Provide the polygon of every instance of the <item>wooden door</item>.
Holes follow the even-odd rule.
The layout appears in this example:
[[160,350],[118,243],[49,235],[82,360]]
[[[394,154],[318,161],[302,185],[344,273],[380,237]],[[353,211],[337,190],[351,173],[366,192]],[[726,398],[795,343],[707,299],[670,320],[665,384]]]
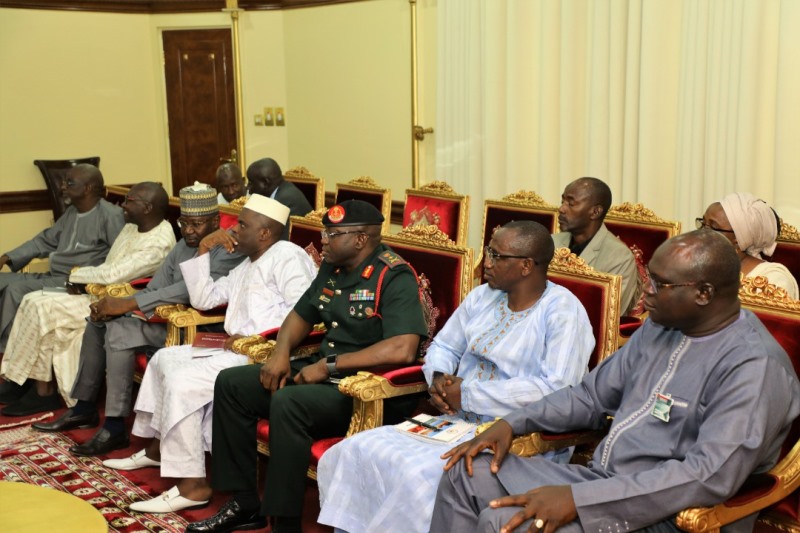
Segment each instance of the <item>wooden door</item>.
[[215,172],[221,161],[231,157],[231,153],[237,146],[231,32],[229,28],[208,30],[179,30],[163,32],[164,56],[173,194],[177,196],[179,189],[196,181],[214,184]]

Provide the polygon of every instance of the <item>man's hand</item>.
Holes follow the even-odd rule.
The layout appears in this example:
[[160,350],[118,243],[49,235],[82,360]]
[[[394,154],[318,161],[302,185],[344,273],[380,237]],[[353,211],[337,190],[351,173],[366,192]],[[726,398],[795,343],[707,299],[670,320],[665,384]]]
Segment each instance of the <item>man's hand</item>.
[[329,378],[329,374],[325,359],[323,358],[316,362],[303,368],[294,378],[295,384],[313,384],[322,382]]
[[509,450],[513,439],[513,431],[510,425],[503,420],[497,420],[489,429],[472,439],[453,448],[440,457],[448,460],[444,467],[445,472],[453,467],[459,460],[464,459],[468,475],[472,476],[472,459],[483,450],[488,449],[493,450],[494,454],[490,467],[492,472],[496,474]]
[[0,269],[2,269],[10,260],[10,259],[6,254],[2,254],[4,255],[0,256]]
[[229,233],[223,229],[219,229],[204,237],[200,242],[198,248],[198,255],[202,255],[209,252],[212,249],[217,246],[221,246],[226,249],[229,253],[233,253],[239,242]]
[[501,533],[509,533],[527,520],[534,519],[533,523],[527,530],[531,533],[541,530],[545,533],[553,533],[560,527],[576,519],[577,512],[570,485],[561,486],[547,486],[536,488],[522,495],[511,495],[491,501],[489,505],[493,508],[509,507],[514,506],[523,508],[501,528]]
[[233,349],[233,343],[237,340],[245,337],[244,335],[234,334],[227,338],[224,343],[224,349],[230,351],[234,350]]
[[284,386],[291,373],[291,369],[288,356],[284,357],[275,355],[262,365],[259,378],[263,387],[273,393]]
[[120,316],[138,309],[138,304],[134,298],[115,298],[107,296],[90,305],[91,313],[91,320],[96,321],[105,321],[115,317]]
[[448,374],[437,374],[433,379],[431,387],[429,389],[430,399],[430,403],[441,412],[447,414],[454,414],[457,410],[461,409],[461,383],[464,379]]

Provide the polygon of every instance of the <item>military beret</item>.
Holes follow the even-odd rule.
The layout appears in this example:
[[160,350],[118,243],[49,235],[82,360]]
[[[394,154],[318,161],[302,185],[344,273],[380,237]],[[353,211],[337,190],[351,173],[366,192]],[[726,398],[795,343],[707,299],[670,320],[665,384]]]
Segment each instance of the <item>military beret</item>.
[[337,226],[381,225],[385,220],[380,211],[370,204],[361,200],[347,200],[330,208],[324,216],[322,220],[323,225],[328,226]]

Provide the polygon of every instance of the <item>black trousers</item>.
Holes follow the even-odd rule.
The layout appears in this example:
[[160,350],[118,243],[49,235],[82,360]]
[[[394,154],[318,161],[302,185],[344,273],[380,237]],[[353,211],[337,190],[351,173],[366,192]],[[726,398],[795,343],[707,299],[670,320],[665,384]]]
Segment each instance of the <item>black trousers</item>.
[[[270,516],[290,517],[301,516],[312,442],[317,439],[343,436],[348,429],[352,411],[353,399],[338,392],[338,386],[332,384],[290,385],[271,394],[259,382],[260,365],[247,365],[223,370],[216,380],[214,399],[212,461],[212,485],[216,490],[233,492],[257,490],[257,467],[256,426],[259,418],[270,419],[270,456],[262,502],[262,514]],[[387,422],[393,422],[411,412],[419,397],[409,397],[386,403],[385,414]],[[306,365],[316,362],[315,358],[292,362],[293,374]]]

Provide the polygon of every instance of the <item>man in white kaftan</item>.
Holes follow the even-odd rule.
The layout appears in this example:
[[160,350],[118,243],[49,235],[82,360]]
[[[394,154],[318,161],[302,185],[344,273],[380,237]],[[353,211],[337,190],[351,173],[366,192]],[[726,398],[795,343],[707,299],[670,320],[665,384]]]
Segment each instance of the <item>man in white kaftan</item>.
[[[236,250],[249,256],[226,276],[214,281],[209,273],[209,253],[202,253],[220,234],[212,234],[201,242],[199,256],[180,264],[193,307],[200,309],[210,309],[226,303],[225,330],[232,338],[253,335],[279,327],[316,275],[316,267],[306,252],[294,243],[278,240],[289,213],[289,209],[278,202],[255,194],[245,206],[233,234],[240,242]],[[136,416],[132,434],[154,440],[159,447],[162,477],[205,479],[205,451],[211,451],[211,429],[214,383],[218,373],[226,368],[247,364],[247,357],[226,349],[202,349],[202,357],[197,357],[197,349],[190,346],[178,346],[160,349],[148,364],[135,405]],[[248,250],[244,233],[253,229],[245,225],[256,226],[248,219],[255,214],[272,219],[279,230],[273,233],[266,249]],[[165,512],[177,510],[181,504],[191,501],[176,495],[165,501],[162,497],[146,502],[137,502],[131,505],[131,509],[145,512]],[[146,459],[144,449],[130,458],[104,461],[105,466],[127,469],[138,467],[135,457]],[[172,506],[161,507],[167,501]],[[145,465],[157,462],[145,461]]]
[[[12,328],[0,371],[6,379],[21,385],[28,379],[36,380],[42,384],[51,382],[55,375],[59,393],[69,407],[76,402],[69,396],[77,371],[82,336],[87,324],[86,319],[92,299],[89,295],[37,291],[25,295]],[[175,244],[175,236],[171,224],[163,218],[168,196],[160,185],[151,187],[140,184],[131,189],[130,195],[151,197],[153,193],[160,193],[163,209],[153,211],[152,215],[130,210],[128,201],[122,207],[128,222],[119,234],[103,264],[78,268],[69,275],[69,282],[75,284],[97,283],[102,284],[121,283],[152,274],[157,270]],[[39,385],[40,391],[31,390],[17,402],[12,403],[3,409],[3,415],[21,416],[59,407],[58,396],[47,386]]]
[[[509,308],[509,294],[514,294],[514,288],[498,289],[492,286],[506,287],[499,279],[511,275],[494,263],[501,261],[487,256],[485,263],[488,283],[474,289],[453,314],[427,350],[423,370],[427,382],[432,385],[438,373],[453,374],[462,379],[460,390],[461,409],[454,415],[443,416],[478,423],[488,422],[562,388],[577,384],[585,373],[595,342],[586,312],[579,300],[566,289],[545,279],[546,269],[535,270],[544,289],[534,305],[515,312]],[[369,531],[396,532],[427,532],[439,479],[445,462],[439,456],[448,449],[445,443],[423,442],[385,426],[349,437],[322,455],[317,471],[322,507],[318,521],[352,533]],[[494,235],[489,249],[501,249],[504,240],[518,223],[511,223]],[[541,262],[547,266],[554,247],[546,230],[537,224],[542,242],[549,248]],[[550,456],[553,461],[567,462],[572,451],[566,450]],[[519,259],[500,255],[503,262]]]

